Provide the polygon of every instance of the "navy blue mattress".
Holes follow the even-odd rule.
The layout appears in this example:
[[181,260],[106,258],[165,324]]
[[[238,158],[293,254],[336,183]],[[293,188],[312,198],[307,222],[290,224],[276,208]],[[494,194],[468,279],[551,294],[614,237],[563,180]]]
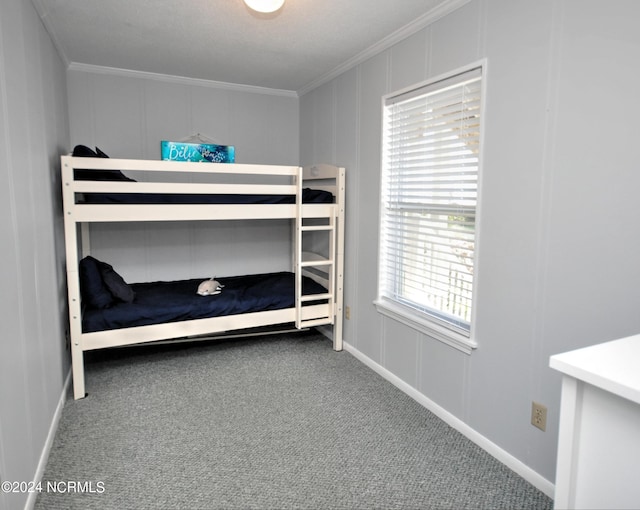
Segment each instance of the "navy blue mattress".
[[[247,195],[212,194],[205,195],[191,194],[164,194],[142,193],[137,194],[129,193],[111,193],[107,194],[95,193],[86,193],[82,202],[96,204],[218,204],[290,204],[295,203],[295,195],[261,195],[257,194]],[[333,203],[333,196],[330,192],[305,188],[302,194],[302,203]]]
[[[289,272],[275,273],[216,278],[224,287],[219,295],[201,296],[196,293],[198,286],[205,278],[168,282],[139,283],[130,285],[135,293],[135,300],[131,303],[117,302],[108,308],[100,309],[87,308],[83,313],[82,326],[84,333],[122,328],[254,312],[290,308],[295,306],[295,285],[294,274]],[[324,288],[313,280],[305,277],[303,281],[303,294],[318,294],[327,292]]]

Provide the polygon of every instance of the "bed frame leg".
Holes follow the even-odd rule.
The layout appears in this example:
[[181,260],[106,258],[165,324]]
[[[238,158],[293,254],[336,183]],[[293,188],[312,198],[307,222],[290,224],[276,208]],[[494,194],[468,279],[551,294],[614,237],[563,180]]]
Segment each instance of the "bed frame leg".
[[85,392],[84,369],[83,352],[80,346],[72,344],[72,375],[73,381],[74,399],[78,400],[86,396]]
[[334,333],[333,346],[334,351],[343,351],[342,325],[340,320],[340,323],[334,325],[333,335]]

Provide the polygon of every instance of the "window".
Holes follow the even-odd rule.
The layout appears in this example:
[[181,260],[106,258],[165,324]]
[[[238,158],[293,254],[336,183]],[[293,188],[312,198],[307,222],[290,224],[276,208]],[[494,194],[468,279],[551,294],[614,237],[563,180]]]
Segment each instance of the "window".
[[384,112],[380,231],[381,235],[378,299],[376,305],[381,312],[394,317],[468,352],[476,344],[471,340],[476,238],[476,218],[480,149],[482,65],[384,97]]

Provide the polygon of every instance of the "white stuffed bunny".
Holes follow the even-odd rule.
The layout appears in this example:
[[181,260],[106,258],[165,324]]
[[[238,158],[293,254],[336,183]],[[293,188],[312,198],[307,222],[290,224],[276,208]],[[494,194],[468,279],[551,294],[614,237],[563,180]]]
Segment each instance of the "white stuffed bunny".
[[219,294],[224,286],[214,278],[210,278],[209,280],[206,280],[200,283],[198,287],[197,294],[204,296]]

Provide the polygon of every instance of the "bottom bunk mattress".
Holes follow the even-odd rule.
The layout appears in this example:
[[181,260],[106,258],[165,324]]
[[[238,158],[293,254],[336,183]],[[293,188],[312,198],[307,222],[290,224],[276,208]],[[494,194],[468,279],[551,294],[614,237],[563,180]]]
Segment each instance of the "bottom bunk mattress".
[[[203,278],[168,282],[137,283],[129,284],[135,295],[132,303],[117,302],[105,309],[85,308],[82,319],[82,328],[84,333],[131,327],[264,311],[291,308],[295,306],[295,274],[288,272],[279,272],[244,276],[222,277],[215,278],[224,286],[219,294],[204,296],[197,294],[199,284],[203,282]],[[308,277],[303,277],[303,295],[326,293],[324,287]]]

